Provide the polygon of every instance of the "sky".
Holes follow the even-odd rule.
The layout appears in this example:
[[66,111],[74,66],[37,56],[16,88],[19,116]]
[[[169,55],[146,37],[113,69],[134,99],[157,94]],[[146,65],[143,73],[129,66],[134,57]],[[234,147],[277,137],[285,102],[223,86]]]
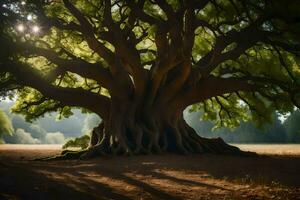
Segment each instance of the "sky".
[[74,138],[80,136],[84,134],[89,134],[89,132],[93,127],[97,126],[101,119],[97,115],[93,114],[82,114],[80,110],[74,110],[74,114],[70,117],[59,120],[57,118],[57,113],[46,114],[45,117],[42,117],[36,120],[32,123],[26,122],[24,116],[11,113],[9,108],[13,105],[13,101],[6,100],[0,102],[0,109],[3,110],[11,121],[13,128],[13,135],[5,134],[3,137],[5,143],[9,143],[40,144],[44,143],[49,144],[60,144],[64,143],[69,139]]

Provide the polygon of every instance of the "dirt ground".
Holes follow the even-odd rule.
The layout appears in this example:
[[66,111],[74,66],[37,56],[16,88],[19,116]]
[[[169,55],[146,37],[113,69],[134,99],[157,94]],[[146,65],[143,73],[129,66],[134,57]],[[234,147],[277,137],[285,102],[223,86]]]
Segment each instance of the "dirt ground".
[[59,153],[59,147],[41,146],[28,147],[24,146],[19,148],[0,148],[0,199],[46,199],[57,200],[62,199],[66,200],[71,199],[116,199],[120,200],[135,199],[220,199],[289,199],[293,200],[300,199],[300,156],[294,155],[287,155],[247,157],[208,155],[197,155],[181,156],[168,154],[156,156],[113,157],[99,158],[86,161],[31,161],[31,159]]

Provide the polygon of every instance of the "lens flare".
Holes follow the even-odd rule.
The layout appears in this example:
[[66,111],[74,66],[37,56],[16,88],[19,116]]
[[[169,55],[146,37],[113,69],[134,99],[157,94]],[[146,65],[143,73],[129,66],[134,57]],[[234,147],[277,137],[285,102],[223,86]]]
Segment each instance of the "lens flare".
[[25,30],[25,26],[22,24],[18,24],[20,25],[17,25],[16,29],[20,32],[24,32]]
[[35,24],[32,28],[33,33],[38,33],[40,30],[40,28],[36,25]]
[[27,16],[27,20],[31,21],[33,18],[34,17],[30,14]]

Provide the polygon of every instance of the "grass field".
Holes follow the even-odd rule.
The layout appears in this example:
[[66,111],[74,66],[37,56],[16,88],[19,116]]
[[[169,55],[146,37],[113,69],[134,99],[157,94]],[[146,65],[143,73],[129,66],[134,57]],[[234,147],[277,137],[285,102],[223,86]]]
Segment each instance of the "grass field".
[[251,151],[256,152],[260,154],[283,155],[299,155],[300,157],[300,144],[231,144],[238,147],[243,150],[247,151]]

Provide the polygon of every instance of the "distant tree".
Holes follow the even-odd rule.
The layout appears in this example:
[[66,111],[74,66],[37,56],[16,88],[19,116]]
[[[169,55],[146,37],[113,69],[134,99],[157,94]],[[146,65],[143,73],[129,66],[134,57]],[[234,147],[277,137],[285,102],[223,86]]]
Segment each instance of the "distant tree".
[[0,5],[0,53],[1,89],[3,95],[12,95],[11,91],[15,91],[18,98],[14,111],[25,115],[29,121],[50,111],[59,111],[62,116],[71,116],[71,107],[80,107],[101,116],[103,125],[98,127],[90,139],[96,142],[87,149],[76,154],[72,153],[72,158],[77,156],[86,157],[105,154],[139,154],[167,152],[190,153],[210,152],[215,153],[242,153],[238,149],[225,143],[220,139],[207,139],[199,136],[183,119],[183,110],[190,105],[194,105],[193,110],[204,110],[204,118],[215,121],[216,126],[235,127],[242,121],[251,119],[259,124],[269,121],[274,110],[284,113],[291,111],[295,105],[299,107],[300,99],[300,72],[299,68],[300,38],[300,2],[293,0],[127,0],[65,0],[61,1],[39,0],[16,1],[12,0],[1,0]]
[[211,137],[219,137],[223,138],[226,142],[233,143],[283,143],[290,142],[286,139],[288,138],[288,134],[285,127],[278,118],[278,115],[275,113],[273,113],[271,122],[266,124],[262,127],[257,127],[257,125],[251,121],[242,122],[238,128],[233,129],[229,129],[225,127],[217,128],[219,129],[214,129],[214,124],[209,121],[198,121],[201,117],[201,113],[198,112],[190,114],[187,120],[189,124],[204,136]]
[[286,120],[284,123],[285,129],[286,127],[287,137],[287,141],[290,142],[299,143],[300,141],[300,111],[298,110],[294,111],[296,112],[291,113],[291,114]]
[[11,122],[7,115],[6,115],[4,111],[0,110],[0,144],[3,143],[2,136],[6,134],[10,135],[12,134],[14,130]]
[[83,135],[83,136],[73,139],[68,140],[63,146],[63,149],[73,148],[76,147],[74,148],[79,148],[83,149],[83,150],[87,148],[89,144],[90,138],[88,135]]

